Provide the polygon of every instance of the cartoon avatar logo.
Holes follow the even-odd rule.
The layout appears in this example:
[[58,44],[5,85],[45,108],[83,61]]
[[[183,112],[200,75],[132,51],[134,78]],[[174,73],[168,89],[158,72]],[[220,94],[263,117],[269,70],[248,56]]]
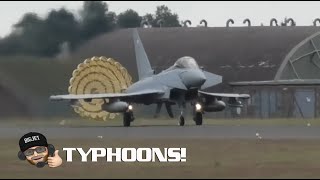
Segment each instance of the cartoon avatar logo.
[[55,148],[52,144],[48,144],[46,138],[43,134],[35,132],[31,132],[22,136],[19,141],[20,150],[18,153],[18,158],[21,160],[27,160],[30,164],[34,165],[39,168],[41,168],[48,164],[49,167],[57,167],[61,165],[62,164],[62,160],[60,156],[58,154],[59,150],[55,150]]

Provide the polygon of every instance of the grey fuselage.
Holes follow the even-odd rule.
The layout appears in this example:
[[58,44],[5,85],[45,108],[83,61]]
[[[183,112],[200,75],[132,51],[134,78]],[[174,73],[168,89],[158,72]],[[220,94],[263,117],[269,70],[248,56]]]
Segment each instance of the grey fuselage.
[[142,79],[135,83],[130,86],[125,92],[129,93],[138,92],[147,89],[161,90],[165,92],[164,94],[155,96],[148,98],[140,99],[140,103],[149,104],[156,103],[160,101],[181,102],[185,102],[197,98],[197,90],[201,88],[201,86],[205,83],[206,79],[204,74],[201,69],[197,68],[172,68],[165,70],[158,74]]

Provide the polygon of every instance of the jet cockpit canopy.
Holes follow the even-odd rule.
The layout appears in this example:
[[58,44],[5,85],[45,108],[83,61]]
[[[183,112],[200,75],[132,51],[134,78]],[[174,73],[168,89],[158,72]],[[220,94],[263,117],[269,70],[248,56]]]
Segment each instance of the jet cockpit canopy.
[[176,68],[182,68],[195,69],[199,69],[199,67],[197,63],[194,58],[193,58],[189,56],[185,56],[180,58],[174,63],[176,64],[172,65]]

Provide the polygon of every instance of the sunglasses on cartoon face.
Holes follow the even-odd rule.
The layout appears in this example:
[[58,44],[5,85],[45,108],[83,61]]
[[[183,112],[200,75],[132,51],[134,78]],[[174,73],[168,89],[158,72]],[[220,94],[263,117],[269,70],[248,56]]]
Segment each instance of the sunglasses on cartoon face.
[[38,153],[42,153],[46,151],[46,147],[44,146],[40,146],[34,149],[28,149],[25,151],[24,152],[25,156],[30,156],[34,155],[34,151],[36,151]]

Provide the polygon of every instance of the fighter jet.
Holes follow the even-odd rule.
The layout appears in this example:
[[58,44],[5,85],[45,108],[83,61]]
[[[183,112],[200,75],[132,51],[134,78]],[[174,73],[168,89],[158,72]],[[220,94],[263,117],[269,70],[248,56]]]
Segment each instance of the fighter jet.
[[[216,85],[222,82],[222,77],[218,75],[208,72],[199,67],[195,59],[189,56],[185,56],[180,58],[170,67],[157,74],[153,70],[138,33],[137,29],[133,29],[133,37],[138,74],[139,80],[120,93],[94,94],[78,94],[56,95],[50,96],[50,100],[56,101],[59,100],[68,100],[72,103],[79,100],[84,100],[89,102],[93,99],[104,99],[105,103],[101,107],[108,112],[117,113],[123,113],[123,125],[127,127],[134,121],[133,108],[134,104],[145,104],[143,105],[157,104],[156,115],[157,116],[161,110],[162,104],[164,104],[170,117],[173,118],[172,105],[178,105],[180,110],[179,123],[180,126],[184,126],[185,122],[184,116],[187,103],[190,103],[193,110],[193,119],[196,125],[202,125],[203,121],[202,116],[204,112],[212,112],[223,111],[227,105],[234,107],[242,107],[241,99],[242,100],[250,98],[250,95],[246,94],[237,94],[217,93],[205,92],[203,89]],[[226,102],[221,99],[223,98],[229,99]]]

